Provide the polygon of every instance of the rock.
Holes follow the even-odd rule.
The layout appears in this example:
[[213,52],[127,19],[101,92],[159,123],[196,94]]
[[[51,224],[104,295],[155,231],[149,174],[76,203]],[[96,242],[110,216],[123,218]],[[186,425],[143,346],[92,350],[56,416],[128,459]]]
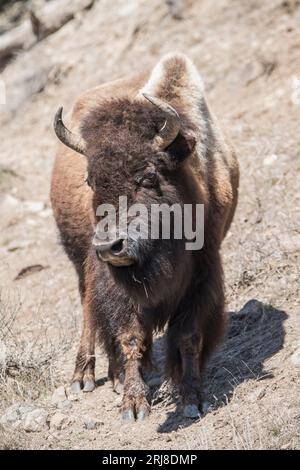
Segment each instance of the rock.
[[31,411],[26,415],[23,426],[23,429],[28,432],[39,432],[43,430],[47,425],[47,421],[48,415],[47,411],[41,408],[38,408],[32,411]]
[[14,429],[23,429],[28,432],[38,432],[43,430],[46,426],[47,422],[48,414],[46,410],[42,408],[38,408],[31,404],[15,404],[8,408],[3,416],[1,417],[0,422],[4,427],[10,427]]
[[56,388],[52,395],[51,401],[52,405],[56,405],[59,403],[63,402],[68,399],[67,398],[66,391],[64,386],[59,386],[61,387]]
[[72,424],[74,420],[70,417],[63,413],[59,412],[56,412],[52,417],[50,421],[50,430],[56,430],[58,431],[66,428]]
[[41,40],[60,29],[64,25],[71,20],[80,12],[91,7],[95,0],[52,0],[52,1],[43,5],[43,8],[32,9],[30,12],[30,17],[33,31],[38,40]]
[[248,395],[248,400],[253,403],[259,400],[264,397],[264,396],[266,392],[266,388],[264,387],[260,387],[258,388],[249,394]]
[[121,407],[123,399],[123,398],[122,396],[118,396],[115,401],[115,405],[118,407]]
[[6,64],[18,51],[30,48],[36,43],[36,39],[33,33],[30,21],[26,19],[23,23],[7,32],[0,37],[0,66],[4,67]]
[[104,423],[99,420],[96,418],[92,418],[87,416],[87,417],[84,418],[84,427],[88,430],[92,430],[96,429],[104,424]]
[[63,401],[57,403],[57,405],[56,405],[58,409],[63,410],[68,410],[72,408],[72,402],[69,400],[67,399]]
[[[1,122],[10,118],[20,107],[23,104],[33,95],[42,91],[51,80],[51,73],[55,73],[56,65],[54,62],[54,58],[49,56],[45,52],[45,56],[41,56],[41,51],[34,48],[18,57],[18,61],[13,62],[3,72],[2,79],[6,84],[6,105],[4,110],[1,114]],[[30,68],[26,67],[29,61],[33,64]]]
[[11,427],[15,429],[21,428],[27,414],[27,413],[31,412],[35,409],[34,405],[28,404],[15,404],[8,408],[2,416],[0,420],[0,424],[4,426],[5,427]]

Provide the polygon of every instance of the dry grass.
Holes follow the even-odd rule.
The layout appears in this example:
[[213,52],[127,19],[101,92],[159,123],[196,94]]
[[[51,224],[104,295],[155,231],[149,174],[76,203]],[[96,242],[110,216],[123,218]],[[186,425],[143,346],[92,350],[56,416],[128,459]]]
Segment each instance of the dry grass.
[[28,449],[28,445],[26,436],[24,432],[21,432],[17,430],[9,431],[8,429],[4,429],[0,424],[0,450],[19,450]]
[[[21,295],[7,291],[5,293],[0,291],[0,386],[1,408],[10,404],[18,399],[27,399],[34,400],[38,398],[45,392],[52,389],[62,380],[61,375],[57,367],[57,363],[61,356],[70,348],[76,327],[75,322],[68,330],[68,338],[63,334],[55,337],[55,342],[48,333],[47,325],[40,321],[37,325],[35,332],[29,336],[24,332],[18,331],[18,319],[22,313],[22,302]],[[58,328],[58,331],[63,331],[63,329]]]

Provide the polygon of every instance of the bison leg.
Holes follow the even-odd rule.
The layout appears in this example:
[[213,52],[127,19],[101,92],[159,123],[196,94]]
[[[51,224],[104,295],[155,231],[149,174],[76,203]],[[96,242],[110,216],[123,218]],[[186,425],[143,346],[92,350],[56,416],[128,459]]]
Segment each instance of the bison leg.
[[186,417],[195,418],[199,416],[199,411],[202,407],[201,399],[202,375],[207,361],[213,351],[222,338],[225,324],[224,317],[224,299],[221,269],[199,285],[195,284],[187,296],[182,302],[172,321],[167,333],[168,347],[167,364],[168,368],[167,373],[179,386],[183,404],[183,412]]
[[138,330],[136,328],[132,328],[135,333],[122,334],[119,338],[122,353],[124,360],[124,370],[125,374],[124,381],[124,391],[122,407],[122,417],[124,421],[132,421],[136,418],[143,421],[150,411],[150,406],[147,398],[148,392],[148,388],[143,379],[141,371],[142,363],[142,359],[147,348],[145,338],[143,334],[138,334]]
[[183,406],[183,413],[186,417],[195,418],[199,417],[199,408],[201,408],[201,373],[199,365],[201,361],[202,343],[201,338],[198,334],[185,332],[182,328],[174,325],[167,331],[167,374],[179,388]]
[[185,417],[195,418],[199,417],[199,407],[201,407],[201,378],[199,365],[200,361],[202,344],[198,335],[194,334],[194,335],[181,337],[179,341],[179,349],[181,357],[182,375],[180,386],[180,392],[183,402],[183,413]]
[[78,393],[83,386],[83,392],[90,392],[94,390],[95,386],[95,337],[96,331],[92,321],[91,314],[88,304],[85,300],[83,306],[83,327],[80,344],[76,359],[74,375],[72,380],[71,389],[74,393]]

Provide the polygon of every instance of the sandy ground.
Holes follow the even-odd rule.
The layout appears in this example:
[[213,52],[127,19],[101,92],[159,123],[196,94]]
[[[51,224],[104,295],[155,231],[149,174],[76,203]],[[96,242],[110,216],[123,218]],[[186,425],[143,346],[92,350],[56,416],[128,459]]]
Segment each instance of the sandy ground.
[[[52,128],[53,115],[61,104],[68,109],[82,90],[154,64],[163,53],[176,50],[184,52],[193,59],[205,81],[208,99],[221,124],[228,132],[236,148],[241,168],[240,199],[235,219],[223,246],[223,254],[230,325],[224,343],[210,363],[206,376],[205,395],[208,406],[206,414],[198,421],[182,419],[176,412],[176,398],[164,383],[158,388],[164,351],[162,337],[155,341],[155,355],[158,371],[152,377],[152,413],[144,424],[121,425],[119,413],[120,400],[107,381],[107,361],[101,349],[97,350],[97,377],[99,386],[93,393],[82,395],[63,412],[70,418],[63,430],[46,427],[40,432],[17,431],[0,428],[0,447],[57,448],[233,449],[275,448],[290,449],[300,448],[300,337],[299,306],[300,198],[299,177],[300,145],[299,122],[300,105],[299,2],[275,0],[255,1],[221,0],[217,2],[190,0],[180,2],[175,16],[165,2],[138,0],[98,0],[94,5],[28,51],[20,54],[0,74],[7,87],[7,104],[0,107],[1,166],[0,171],[0,230],[1,346],[12,351],[13,359],[1,373],[0,388],[0,411],[2,415],[12,403],[31,403],[47,410],[50,419],[57,411],[51,400],[52,391],[60,385],[68,385],[72,372],[81,326],[81,310],[75,274],[59,243],[49,201],[50,175],[57,143]],[[84,424],[89,417],[98,421],[96,428],[89,431]],[[41,266],[15,280],[22,269],[33,265]],[[247,306],[243,307],[250,299],[258,299]]]

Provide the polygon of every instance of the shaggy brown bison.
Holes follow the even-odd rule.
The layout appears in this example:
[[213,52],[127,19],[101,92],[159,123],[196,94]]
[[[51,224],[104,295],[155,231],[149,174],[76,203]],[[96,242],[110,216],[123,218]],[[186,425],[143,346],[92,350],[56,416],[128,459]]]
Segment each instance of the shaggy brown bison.
[[[182,408],[185,416],[196,417],[201,409],[201,378],[206,361],[221,338],[224,330],[224,295],[220,245],[231,223],[237,202],[239,172],[234,150],[224,138],[207,104],[201,79],[191,61],[183,55],[175,54],[163,58],[152,71],[109,83],[90,90],[79,98],[66,125],[62,121],[62,108],[55,117],[55,131],[62,144],[57,155],[52,177],[51,198],[54,214],[65,250],[76,268],[83,307],[83,330],[72,383],[72,390],[92,391],[95,386],[95,359],[94,352],[96,336],[105,347],[109,362],[108,375],[116,392],[123,388],[122,416],[125,420],[142,419],[149,413],[148,389],[143,376],[144,367],[151,365],[151,348],[153,331],[166,328],[166,375],[178,385],[182,399]],[[117,207],[120,194],[127,196],[129,205],[137,202],[148,207],[152,204],[204,205],[204,247],[200,250],[187,250],[184,237],[180,240],[171,235],[169,239],[125,238],[119,234],[107,243],[94,236],[96,225],[99,221],[96,215],[97,206],[105,202]]]

